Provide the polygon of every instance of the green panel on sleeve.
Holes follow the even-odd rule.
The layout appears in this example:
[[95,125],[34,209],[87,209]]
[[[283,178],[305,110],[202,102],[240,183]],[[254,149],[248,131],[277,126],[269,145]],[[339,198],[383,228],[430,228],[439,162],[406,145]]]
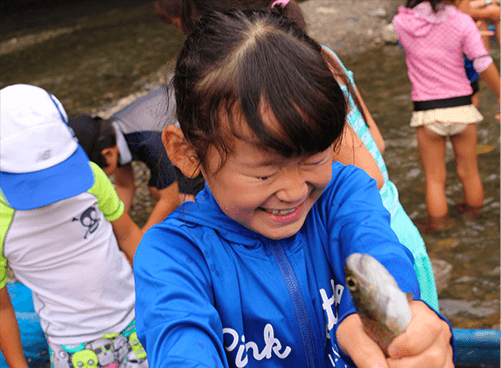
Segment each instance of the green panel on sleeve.
[[93,162],[89,162],[95,178],[94,185],[87,191],[97,197],[98,201],[98,206],[104,215],[105,219],[111,222],[121,217],[124,211],[124,205],[118,196],[111,182],[107,176],[99,166]]

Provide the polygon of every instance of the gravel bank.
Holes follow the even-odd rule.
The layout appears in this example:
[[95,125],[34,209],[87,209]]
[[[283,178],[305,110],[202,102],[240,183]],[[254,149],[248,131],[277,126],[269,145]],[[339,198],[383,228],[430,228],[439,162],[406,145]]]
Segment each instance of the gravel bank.
[[358,53],[383,44],[382,30],[385,25],[389,24],[396,13],[399,5],[403,5],[404,0],[309,0],[299,4],[306,18],[309,35],[320,43],[329,47],[339,54],[344,55]]

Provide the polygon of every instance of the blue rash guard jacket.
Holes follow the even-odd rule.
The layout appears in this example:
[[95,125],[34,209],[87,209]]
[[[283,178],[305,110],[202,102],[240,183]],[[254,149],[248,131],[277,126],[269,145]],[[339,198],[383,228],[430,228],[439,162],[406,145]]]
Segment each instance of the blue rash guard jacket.
[[308,214],[304,226],[292,237],[279,240],[272,240],[248,229],[226,216],[221,210],[207,187],[197,195],[196,202],[185,203],[162,222],[146,232],[135,255],[134,268],[136,291],[136,334],[148,353],[149,367],[354,367],[352,360],[340,351],[336,338],[337,325],[347,316],[356,312],[344,280],[344,264],[347,257],[353,252],[369,253],[386,266],[404,292],[410,292],[419,300],[419,287],[413,267],[412,255],[398,240],[390,227],[390,214],[383,206],[375,181],[359,168],[333,163],[333,174],[330,184]]

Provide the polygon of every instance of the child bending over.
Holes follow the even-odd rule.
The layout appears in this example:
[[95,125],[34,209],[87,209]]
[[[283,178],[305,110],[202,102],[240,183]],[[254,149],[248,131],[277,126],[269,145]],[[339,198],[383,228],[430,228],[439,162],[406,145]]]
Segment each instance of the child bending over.
[[193,200],[195,195],[203,186],[203,178],[198,178],[190,180],[185,177],[172,165],[167,156],[161,140],[161,132],[164,126],[177,123],[173,115],[174,108],[166,109],[167,95],[172,95],[162,86],[143,96],[114,114],[110,119],[103,119],[85,114],[69,117],[69,123],[80,143],[91,160],[99,165],[107,175],[115,175],[115,187],[120,198],[124,203],[126,213],[131,208],[136,188],[135,187],[132,161],[141,161],[148,167],[150,175],[147,185],[151,196],[157,201],[142,229],[143,232],[153,225],[161,221],[174,209],[185,200]]

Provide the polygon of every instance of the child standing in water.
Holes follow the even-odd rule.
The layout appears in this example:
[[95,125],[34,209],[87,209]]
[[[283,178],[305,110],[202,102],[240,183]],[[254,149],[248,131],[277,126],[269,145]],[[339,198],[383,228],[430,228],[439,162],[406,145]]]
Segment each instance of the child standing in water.
[[[406,213],[399,200],[398,190],[389,177],[385,162],[382,154],[385,148],[384,140],[375,122],[356,88],[352,72],[347,70],[334,52],[328,48],[324,46],[322,52],[324,58],[328,63],[349,102],[349,110],[343,138],[334,153],[333,160],[338,161],[346,165],[352,164],[364,170],[376,180],[385,208],[391,213],[391,228],[397,235],[400,242],[410,249],[414,257],[415,262],[414,266],[420,286],[422,299],[438,311],[439,306],[437,293],[433,271],[424,241],[415,225]],[[195,22],[201,15],[210,10],[222,11],[229,8],[248,9],[266,9],[271,7],[276,12],[294,21],[304,30],[306,26],[300,7],[293,1],[245,0],[236,4],[231,0],[191,0],[183,3],[182,11],[175,13],[176,17],[181,15],[180,30],[191,30]],[[169,0],[158,0],[167,6],[173,2]]]
[[[347,106],[343,93],[322,56],[322,48],[293,22],[270,11],[207,13],[194,27],[179,55],[174,80],[179,127],[167,126],[162,136],[169,157],[188,177],[203,173],[207,185],[193,202],[187,202],[145,233],[135,257],[137,335],[148,353],[150,367],[257,367],[306,367],[334,365],[342,367],[453,367],[450,325],[421,301],[410,252],[400,244],[390,225],[390,216],[382,204],[376,184],[363,170],[332,161],[334,148],[343,132]],[[345,285],[343,267],[347,256],[353,252],[370,253],[386,266],[396,278],[402,290],[415,295],[411,305],[414,317],[406,332],[392,342],[389,359],[365,333]]]
[[407,0],[405,7],[401,7],[392,22],[405,51],[409,75],[412,85],[412,98],[414,105],[410,126],[417,128],[417,136],[420,158],[425,174],[427,211],[429,218],[424,220],[422,224],[429,232],[444,229],[448,206],[445,192],[446,176],[445,153],[447,136],[451,141],[454,149],[457,175],[463,187],[465,201],[457,207],[462,211],[479,212],[483,204],[484,194],[478,170],[476,153],[477,135],[476,124],[484,119],[471,102],[472,88],[464,70],[463,53],[472,61],[475,69],[496,94],[499,101],[500,93],[499,73],[482,42],[479,30],[471,17],[458,10],[451,1],[437,0]]

